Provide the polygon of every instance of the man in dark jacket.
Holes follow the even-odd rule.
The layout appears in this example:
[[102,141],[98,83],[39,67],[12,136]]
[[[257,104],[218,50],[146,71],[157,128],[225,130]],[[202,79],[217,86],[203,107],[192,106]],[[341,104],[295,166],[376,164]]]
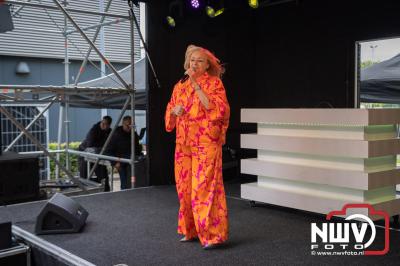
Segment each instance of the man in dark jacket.
[[[79,148],[80,151],[88,151],[98,153],[103,146],[107,138],[111,131],[110,127],[113,119],[109,116],[104,116],[102,120],[92,126],[85,139],[80,145]],[[104,178],[106,179],[105,186],[105,190],[109,192],[108,175],[106,166],[102,165],[98,165],[95,171],[96,177],[95,181],[100,182]],[[79,169],[81,178],[87,178],[87,164],[84,159],[84,157],[79,157]]]
[[[129,159],[131,156],[131,134],[132,120],[130,116],[125,116],[122,121],[122,125],[118,127],[114,133],[108,146],[106,153],[111,156]],[[121,190],[128,189],[132,187],[131,178],[131,173],[130,164],[118,162],[114,163],[113,161],[115,167],[118,171],[120,176],[121,186]],[[136,157],[142,155],[142,148],[139,142],[139,137],[135,130],[135,153]]]

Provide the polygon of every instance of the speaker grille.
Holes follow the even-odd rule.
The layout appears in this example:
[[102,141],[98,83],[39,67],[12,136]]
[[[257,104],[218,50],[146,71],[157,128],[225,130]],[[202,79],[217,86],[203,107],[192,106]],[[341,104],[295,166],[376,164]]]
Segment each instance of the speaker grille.
[[54,212],[48,212],[45,216],[43,220],[43,228],[46,228],[46,230],[63,230],[67,229],[71,230],[73,227],[73,225],[64,218],[56,213]]

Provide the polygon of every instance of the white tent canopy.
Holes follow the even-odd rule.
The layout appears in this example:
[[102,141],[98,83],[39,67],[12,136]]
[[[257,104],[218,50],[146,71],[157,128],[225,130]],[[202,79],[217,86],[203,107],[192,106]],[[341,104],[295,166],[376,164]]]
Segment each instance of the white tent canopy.
[[[144,58],[137,61],[134,66],[135,82],[136,93],[135,94],[135,109],[144,110],[146,109],[146,93],[147,85],[145,71],[146,64],[146,60]],[[121,94],[102,101],[95,102],[81,103],[71,103],[72,107],[99,108],[121,109],[123,105],[126,100],[127,94]],[[113,74],[80,83],[77,85],[80,87],[113,88],[123,88],[117,77]],[[131,85],[131,64],[118,72],[127,84]],[[74,100],[84,100],[86,96],[78,95],[71,96],[71,102]]]

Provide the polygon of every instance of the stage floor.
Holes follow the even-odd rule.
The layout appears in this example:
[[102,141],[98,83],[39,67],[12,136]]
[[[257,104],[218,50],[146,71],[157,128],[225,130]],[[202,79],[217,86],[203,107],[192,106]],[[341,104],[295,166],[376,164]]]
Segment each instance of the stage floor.
[[[218,249],[206,251],[202,249],[199,242],[181,243],[176,232],[178,203],[175,188],[171,186],[162,186],[74,197],[90,213],[86,225],[80,234],[44,235],[39,238],[59,247],[65,251],[96,265],[113,265],[121,263],[130,265],[284,265],[304,264],[309,265],[331,264],[336,265],[340,263],[376,265],[398,265],[400,254],[400,231],[390,231],[390,251],[387,255],[371,257],[365,256],[310,256],[310,230],[312,222],[324,222],[324,217],[304,212],[266,205],[258,207],[250,207],[249,202],[233,197],[228,197],[228,203],[230,227],[230,238],[226,245]],[[0,207],[0,222],[10,220],[19,228],[33,234],[36,216],[45,203],[44,201]],[[381,237],[383,229],[377,228],[377,237]]]

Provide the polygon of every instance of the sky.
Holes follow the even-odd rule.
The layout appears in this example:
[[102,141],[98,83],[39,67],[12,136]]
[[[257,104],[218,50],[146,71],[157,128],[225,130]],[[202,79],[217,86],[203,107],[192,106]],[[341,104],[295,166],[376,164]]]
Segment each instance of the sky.
[[391,58],[399,53],[400,53],[400,38],[396,38],[394,39],[387,39],[375,41],[365,42],[360,42],[361,46],[361,63],[368,60],[377,61],[381,62]]

